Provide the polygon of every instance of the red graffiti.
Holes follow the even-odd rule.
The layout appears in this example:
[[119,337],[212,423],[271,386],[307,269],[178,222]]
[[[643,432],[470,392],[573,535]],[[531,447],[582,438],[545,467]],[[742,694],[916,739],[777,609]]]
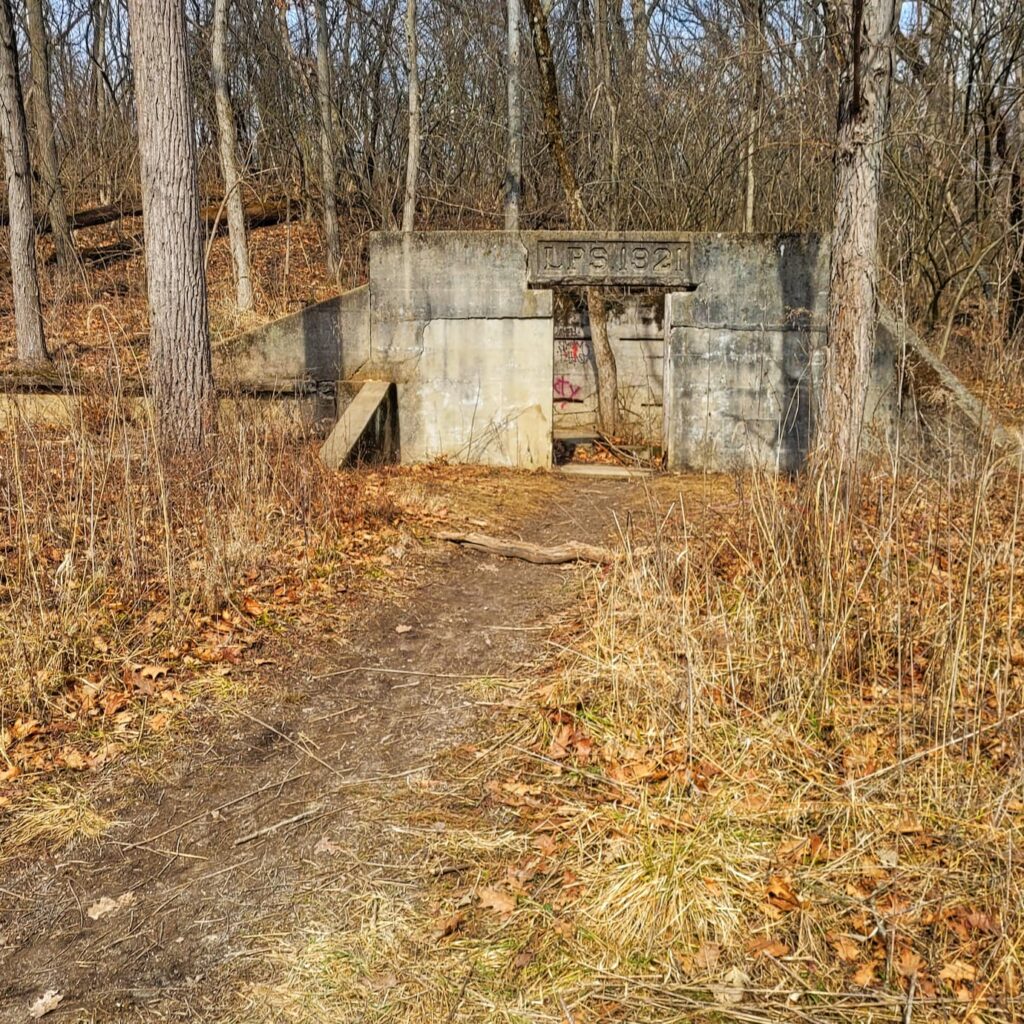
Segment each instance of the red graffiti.
[[582,385],[576,385],[570,380],[563,376],[554,379],[553,388],[554,397],[563,403],[568,402],[581,401],[580,397],[582,390]]

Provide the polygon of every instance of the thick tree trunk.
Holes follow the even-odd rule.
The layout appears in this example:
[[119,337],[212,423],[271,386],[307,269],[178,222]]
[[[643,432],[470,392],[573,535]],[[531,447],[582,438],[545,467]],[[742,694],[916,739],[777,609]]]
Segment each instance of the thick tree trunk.
[[505,230],[510,231],[519,231],[522,182],[523,123],[522,112],[520,53],[520,0],[507,0],[507,53],[506,58],[507,90],[507,114],[508,126],[505,192]]
[[203,234],[199,211],[194,123],[188,61],[184,0],[128,0],[138,127],[150,325],[151,386],[160,441],[167,451],[178,453],[197,450],[203,443],[214,411],[206,285],[203,262]]
[[45,200],[59,269],[66,274],[78,266],[78,256],[71,233],[63,189],[60,180],[60,167],[57,153],[50,83],[49,52],[43,0],[27,0],[28,32],[31,61],[32,99],[39,160],[39,173],[45,193]]
[[827,491],[848,504],[858,459],[876,330],[878,269],[877,246],[883,144],[893,69],[893,52],[898,5],[892,0],[854,0],[850,52],[841,77],[836,151],[835,198],[828,322],[828,356],[824,376],[815,458],[818,469],[828,485]]
[[329,30],[327,16],[326,0],[316,0],[315,7],[317,35],[317,87],[320,128],[321,178],[323,201],[323,221],[328,269],[336,277],[340,271],[340,238],[337,215],[336,190],[337,173],[333,142],[333,111],[329,51]]
[[229,0],[214,0],[211,61],[219,139],[220,162],[224,181],[230,246],[232,254],[236,286],[236,306],[241,311],[251,310],[253,304],[253,287],[247,242],[241,182],[236,153],[237,144],[234,118],[229,91],[226,57],[226,43]]
[[42,322],[32,206],[32,182],[27,127],[18,68],[18,56],[10,0],[0,0],[0,128],[3,138],[9,213],[10,258],[16,330],[16,354],[18,362],[28,366],[48,361]]
[[[570,226],[576,230],[586,230],[587,217],[576,175],[568,151],[562,126],[561,106],[554,62],[543,4],[543,0],[524,0],[530,22],[535,55],[540,77],[541,97],[546,133],[560,176],[568,207]],[[617,374],[614,354],[608,337],[606,308],[603,292],[598,288],[588,288],[586,293],[598,382],[598,413],[600,429],[610,435],[615,434],[617,418]]]
[[408,62],[408,152],[402,226],[403,232],[408,233],[414,229],[417,185],[421,139],[420,134],[420,98],[417,37],[417,0],[407,0],[406,27]]

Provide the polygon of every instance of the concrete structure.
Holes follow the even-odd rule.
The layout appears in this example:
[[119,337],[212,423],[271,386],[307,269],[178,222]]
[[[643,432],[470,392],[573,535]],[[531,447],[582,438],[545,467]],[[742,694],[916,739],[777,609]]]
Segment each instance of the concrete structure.
[[399,441],[397,407],[395,385],[387,381],[367,381],[360,386],[356,395],[343,410],[321,450],[320,456],[324,463],[332,468],[338,468],[355,463],[370,461],[392,461],[399,453]]
[[[550,466],[553,432],[587,432],[594,424],[596,381],[586,319],[571,290],[594,284],[609,288],[610,334],[619,365],[620,400],[626,432],[664,447],[667,467],[725,470],[756,465],[789,472],[802,463],[813,433],[815,383],[825,358],[828,251],[813,237],[533,232],[381,233],[370,239],[370,284],[239,339],[218,354],[218,373],[243,388],[333,397],[345,426],[326,453],[337,462],[357,419],[363,423],[369,391],[345,421],[344,410],[365,380],[394,383],[398,440],[400,461],[451,460],[533,468]],[[882,441],[892,433],[900,411],[895,333],[882,330],[870,400],[872,428]]]

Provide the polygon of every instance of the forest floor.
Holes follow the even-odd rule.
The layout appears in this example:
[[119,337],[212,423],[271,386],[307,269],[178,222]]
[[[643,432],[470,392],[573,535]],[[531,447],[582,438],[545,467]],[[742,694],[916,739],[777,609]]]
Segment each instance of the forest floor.
[[[1024,643],[1019,594],[1024,558],[1023,467],[991,454],[953,472],[867,470],[849,525],[837,532],[792,480],[691,475],[612,483],[441,465],[329,473],[309,443],[272,436],[258,423],[239,423],[208,467],[167,463],[113,399],[63,431],[15,431],[0,449],[0,1020],[428,1023],[493,1020],[553,1024],[812,1021],[1018,1021],[1024,1013]],[[72,371],[110,382],[144,362],[145,300],[137,226],[127,222],[91,232],[88,282],[48,283],[46,320],[55,356]],[[252,233],[258,309],[244,318],[230,314],[230,269],[223,237],[210,246],[214,340],[332,293],[313,226],[293,223]],[[435,537],[453,528],[532,540],[605,542],[617,555],[608,567],[542,567],[453,548]],[[1019,359],[958,325],[944,341],[952,363],[1010,419],[1024,406]],[[10,295],[0,302],[0,336],[10,341]]]
[[[173,741],[148,751],[142,767],[97,779],[85,787],[90,808],[105,823],[100,834],[51,851],[38,842],[5,861],[0,914],[0,1019],[24,1020],[33,1001],[50,989],[64,997],[51,1019],[222,1019],[232,1011],[227,986],[266,980],[268,948],[329,896],[413,885],[404,857],[416,832],[444,824],[395,820],[409,793],[434,787],[438,755],[481,733],[480,722],[529,684],[554,635],[578,617],[577,569],[489,557],[428,540],[412,543],[404,556],[406,581],[379,598],[349,603],[346,626],[337,634],[296,639],[288,634],[266,643],[243,704],[196,717]],[[546,544],[577,539],[614,539],[617,524],[643,505],[643,488],[626,483],[559,484],[550,477],[518,478],[514,509],[490,508],[490,521],[517,536]]]

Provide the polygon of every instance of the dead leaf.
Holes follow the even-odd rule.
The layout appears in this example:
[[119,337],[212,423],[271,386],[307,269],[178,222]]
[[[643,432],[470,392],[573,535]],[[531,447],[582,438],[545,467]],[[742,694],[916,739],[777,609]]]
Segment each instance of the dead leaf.
[[853,975],[851,981],[856,985],[862,987],[870,987],[876,984],[876,966],[873,962],[862,965]]
[[698,970],[710,971],[715,968],[720,958],[721,950],[720,946],[716,943],[709,943],[705,942],[692,959],[693,964]]
[[319,856],[332,856],[342,851],[342,847],[338,844],[331,842],[326,836],[322,836],[318,841],[313,850],[314,855]]
[[432,937],[436,940],[448,937],[461,929],[465,919],[465,915],[462,911],[458,911],[438,921],[436,926],[432,932]]
[[921,956],[916,953],[909,947],[903,947],[896,959],[895,966],[897,973],[904,978],[909,978],[921,972],[925,962]]
[[973,981],[976,977],[976,968],[972,965],[962,960],[954,960],[943,968],[938,974],[941,979],[953,982]]
[[736,1005],[743,1001],[746,989],[750,982],[749,976],[738,967],[734,967],[726,973],[720,982],[709,986],[710,991],[717,1002],[724,1005]]
[[862,952],[862,946],[853,939],[848,936],[837,934],[833,934],[829,937],[833,949],[837,957],[843,962],[852,963],[859,959]]
[[411,632],[413,628],[412,626],[403,624],[404,625],[399,625],[395,628],[395,632],[400,635],[405,634]]
[[250,596],[246,596],[243,600],[242,605],[244,611],[251,616],[255,618],[261,616],[264,612],[264,608],[260,603]]
[[46,991],[33,1002],[28,1011],[30,1016],[35,1019],[41,1018],[55,1009],[62,1001],[64,997],[60,991],[55,989],[46,990]]
[[750,942],[747,946],[747,953],[755,957],[765,956],[779,958],[787,956],[790,952],[789,948],[785,943],[766,937]]
[[86,912],[87,916],[94,921],[106,916],[134,903],[136,894],[132,891],[128,891],[116,899],[109,897],[102,897],[90,906]]
[[481,908],[493,910],[503,918],[509,917],[516,908],[516,897],[499,889],[484,887],[477,892]]
[[767,889],[767,902],[783,912],[788,912],[800,909],[803,904],[785,877],[781,876],[773,876],[769,881]]
[[544,857],[552,857],[557,851],[557,844],[551,835],[547,833],[538,833],[533,840],[533,847]]

